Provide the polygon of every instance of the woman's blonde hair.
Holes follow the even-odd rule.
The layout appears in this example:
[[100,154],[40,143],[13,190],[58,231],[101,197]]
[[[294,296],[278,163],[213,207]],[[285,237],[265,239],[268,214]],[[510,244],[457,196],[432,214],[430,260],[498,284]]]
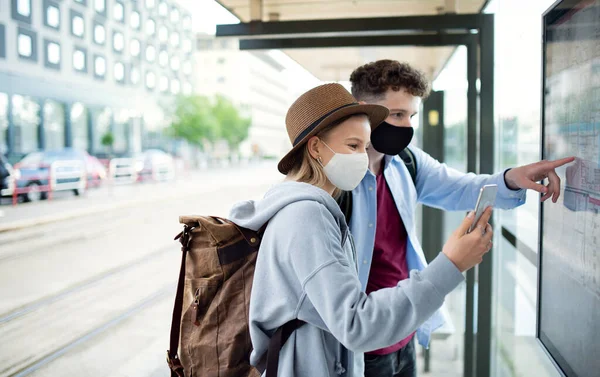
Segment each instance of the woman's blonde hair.
[[[327,184],[328,179],[320,162],[312,157],[309,150],[309,145],[307,142],[303,148],[299,150],[300,158],[296,159],[296,163],[290,170],[287,175],[289,179],[299,182],[307,183],[322,188]],[[321,139],[325,138],[333,129],[348,119],[349,119],[355,116],[367,115],[365,114],[352,114],[333,123],[316,134],[314,135]],[[333,193],[333,197],[336,198],[341,194],[341,190],[336,187]]]

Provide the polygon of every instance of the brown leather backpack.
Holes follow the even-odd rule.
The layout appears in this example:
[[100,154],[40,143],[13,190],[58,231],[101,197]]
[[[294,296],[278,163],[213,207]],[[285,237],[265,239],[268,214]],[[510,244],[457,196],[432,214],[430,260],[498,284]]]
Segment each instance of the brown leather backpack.
[[182,245],[182,259],[171,327],[170,348],[167,352],[167,362],[171,370],[171,377],[259,377],[266,365],[267,377],[275,377],[277,373],[279,351],[291,333],[304,323],[298,320],[290,321],[275,331],[271,339],[268,352],[258,369],[249,364],[249,357],[252,350],[248,324],[249,303],[254,271],[262,233],[265,227],[257,232],[240,227],[228,220],[216,217],[194,216],[182,216],[179,220],[184,226],[184,230],[175,237]]

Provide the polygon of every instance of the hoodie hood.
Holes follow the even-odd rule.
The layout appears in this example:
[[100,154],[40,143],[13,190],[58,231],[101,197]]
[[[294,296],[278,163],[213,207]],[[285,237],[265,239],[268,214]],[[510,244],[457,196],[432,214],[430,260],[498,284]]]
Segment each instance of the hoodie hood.
[[336,201],[325,191],[315,186],[306,183],[294,182],[289,181],[278,184],[272,187],[261,200],[253,200],[241,202],[234,205],[230,212],[228,219],[239,226],[256,231],[257,231],[283,208],[288,205],[297,202],[306,200],[319,202],[326,207],[336,220],[345,238],[348,228],[343,214]]

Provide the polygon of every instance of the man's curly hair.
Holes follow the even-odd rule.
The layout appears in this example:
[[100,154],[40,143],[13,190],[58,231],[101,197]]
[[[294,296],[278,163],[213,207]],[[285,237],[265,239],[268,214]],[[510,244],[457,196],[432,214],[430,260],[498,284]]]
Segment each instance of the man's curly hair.
[[420,71],[412,67],[409,64],[387,59],[366,64],[354,70],[350,76],[351,90],[354,97],[359,100],[381,100],[389,88],[397,92],[402,88],[406,90],[409,94],[425,99],[430,93],[430,87],[429,82],[424,74]]

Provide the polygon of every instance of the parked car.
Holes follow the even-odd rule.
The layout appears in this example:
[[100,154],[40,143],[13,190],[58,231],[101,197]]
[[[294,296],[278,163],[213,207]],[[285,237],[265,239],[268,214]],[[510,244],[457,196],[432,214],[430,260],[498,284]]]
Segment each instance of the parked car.
[[133,156],[138,176],[138,181],[156,180],[157,181],[166,181],[174,179],[175,175],[175,163],[173,158],[170,154],[158,149],[150,149]]
[[[17,188],[27,188],[26,192],[20,195],[27,201],[36,201],[47,197],[47,187],[49,183],[50,168],[53,163],[59,163],[55,172],[56,185],[55,190],[71,190],[77,195],[83,194],[88,187],[98,187],[106,177],[106,170],[98,160],[84,151],[72,148],[67,148],[59,150],[30,153],[15,165]],[[82,181],[81,176],[87,177]]]
[[8,196],[12,195],[12,189],[14,185],[15,173],[13,168],[4,155],[0,154],[0,197]]

